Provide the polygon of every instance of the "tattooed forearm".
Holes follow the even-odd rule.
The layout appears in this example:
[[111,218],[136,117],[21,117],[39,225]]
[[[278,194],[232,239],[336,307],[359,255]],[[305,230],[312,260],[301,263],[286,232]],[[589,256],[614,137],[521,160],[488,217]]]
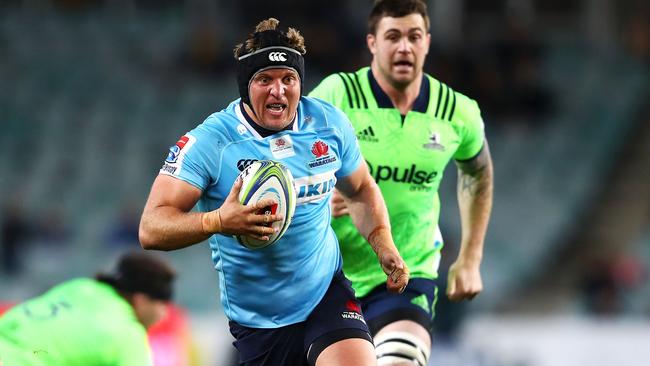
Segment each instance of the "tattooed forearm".
[[459,170],[459,176],[458,185],[459,193],[468,194],[471,196],[478,196],[486,193],[492,186],[492,165],[487,140],[480,153],[472,159],[467,161],[457,162]]
[[487,140],[481,152],[474,158],[467,161],[457,162],[459,173],[457,195],[460,213],[462,230],[461,245],[459,253],[459,260],[466,261],[479,262],[482,257],[484,240],[491,211],[493,194],[493,170]]

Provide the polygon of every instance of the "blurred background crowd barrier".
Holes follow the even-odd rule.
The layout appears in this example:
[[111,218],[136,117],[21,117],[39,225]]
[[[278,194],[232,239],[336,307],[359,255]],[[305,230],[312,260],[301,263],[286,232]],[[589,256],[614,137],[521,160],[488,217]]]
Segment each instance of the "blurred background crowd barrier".
[[[432,44],[425,70],[457,90],[477,100],[482,109],[495,165],[495,202],[482,268],[485,291],[469,305],[439,301],[432,365],[610,365],[648,365],[650,353],[640,340],[650,340],[650,70],[650,2],[646,0],[429,0]],[[365,45],[366,20],[372,1],[134,0],[0,0],[0,303],[21,301],[63,280],[101,270],[123,251],[136,247],[139,216],[149,189],[169,149],[177,138],[237,97],[232,49],[260,19],[273,16],[303,32],[307,45],[305,90],[310,90],[328,73],[355,70],[371,60]],[[221,365],[230,357],[230,337],[218,300],[218,282],[206,243],[166,255],[179,269],[177,304],[186,310],[194,343],[194,364]],[[460,233],[455,200],[455,170],[451,166],[441,188],[443,206],[441,224],[445,238],[443,272],[456,255]]]

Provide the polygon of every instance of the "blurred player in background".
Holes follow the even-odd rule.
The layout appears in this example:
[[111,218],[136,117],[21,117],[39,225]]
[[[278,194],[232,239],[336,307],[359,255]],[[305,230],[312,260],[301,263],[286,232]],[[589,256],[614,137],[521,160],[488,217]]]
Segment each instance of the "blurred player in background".
[[102,365],[131,366],[143,366],[152,365],[152,357],[145,330],[163,317],[172,293],[172,283],[175,273],[168,264],[149,254],[133,252],[122,256],[112,274],[97,274],[95,279],[85,278],[70,280],[54,287],[42,295],[15,306],[0,318],[0,361],[6,366],[20,365],[87,366]]
[[383,274],[372,261],[372,256],[362,235],[357,232],[349,215],[349,202],[335,192],[332,200],[333,226],[339,239],[344,259],[344,269],[362,303],[362,310],[374,337],[379,365],[423,365],[427,364],[431,345],[430,333],[437,294],[435,282],[443,242],[438,226],[440,206],[438,190],[444,169],[452,158],[459,168],[458,195],[462,226],[462,241],[459,255],[449,270],[447,296],[454,301],[474,298],[483,288],[479,269],[492,201],[492,165],[479,108],[475,102],[423,72],[423,65],[430,46],[429,20],[425,3],[419,0],[387,0],[376,2],[369,18],[368,47],[373,56],[371,65],[352,73],[339,73],[328,76],[310,95],[330,102],[345,112],[355,128],[362,152],[387,204],[395,242],[411,272],[411,280],[403,294],[395,296],[386,292],[379,277]]
[[[350,122],[341,111],[322,101],[301,96],[304,76],[304,39],[295,29],[277,30],[278,20],[271,18],[259,23],[253,33],[235,51],[240,97],[225,109],[210,116],[199,126],[184,136],[172,147],[165,163],[154,183],[141,219],[140,240],[145,249],[171,250],[183,248],[209,239],[215,266],[220,276],[221,301],[233,334],[241,365],[372,365],[376,362],[369,332],[350,284],[341,271],[342,259],[335,235],[330,225],[331,217],[329,201],[334,185],[349,201],[349,211],[357,229],[370,244],[390,292],[400,292],[408,282],[408,270],[393,244],[385,203],[360,154]],[[233,235],[247,235],[260,240],[268,240],[274,229],[265,225],[282,219],[279,215],[256,214],[258,210],[273,204],[273,200],[263,200],[251,206],[240,205],[238,196],[242,183],[237,175],[251,162],[262,159],[279,160],[289,168],[296,180],[297,206],[291,224],[280,241],[261,249],[252,250],[240,245]],[[198,201],[200,212],[190,212]]]
[[166,314],[163,318],[148,329],[148,338],[152,353],[154,366],[201,366],[200,357],[190,326],[190,320],[185,309],[176,304],[170,302],[166,309]]

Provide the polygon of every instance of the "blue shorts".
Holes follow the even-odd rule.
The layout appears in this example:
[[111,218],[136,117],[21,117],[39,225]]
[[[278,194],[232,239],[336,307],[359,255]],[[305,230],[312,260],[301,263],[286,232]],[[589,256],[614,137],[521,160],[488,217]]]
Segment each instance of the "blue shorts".
[[376,287],[367,295],[359,299],[361,301],[363,313],[372,334],[374,335],[383,327],[393,322],[400,320],[412,320],[423,326],[427,330],[431,331],[432,327],[433,319],[435,315],[435,304],[437,300],[437,287],[434,280],[422,278],[411,278],[405,290],[402,294],[397,294],[389,293],[384,284]]
[[239,352],[239,365],[251,366],[256,365],[314,365],[319,354],[330,345],[344,339],[355,338],[361,338],[373,342],[362,314],[360,304],[356,299],[350,282],[340,271],[334,276],[324,297],[310,315],[308,319],[302,322],[278,328],[267,329],[251,328],[240,325],[233,321],[229,321],[230,331],[235,338],[233,344]]

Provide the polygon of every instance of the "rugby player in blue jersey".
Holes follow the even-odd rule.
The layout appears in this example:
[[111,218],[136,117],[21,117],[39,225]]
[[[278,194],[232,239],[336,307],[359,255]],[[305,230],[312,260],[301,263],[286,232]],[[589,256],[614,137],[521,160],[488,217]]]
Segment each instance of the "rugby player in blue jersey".
[[[221,301],[239,352],[239,365],[374,365],[376,361],[371,337],[350,283],[342,273],[342,260],[336,237],[330,226],[331,214],[329,200],[335,186],[349,201],[349,210],[356,226],[377,255],[378,263],[386,274],[388,291],[401,292],[408,283],[409,273],[393,242],[384,200],[362,157],[350,122],[342,112],[328,103],[303,95],[305,39],[293,28],[280,32],[277,19],[270,18],[259,23],[253,33],[235,49],[240,97],[223,110],[211,115],[201,124],[185,135],[173,146],[151,190],[140,224],[140,242],[145,249],[176,250],[209,239],[215,268],[219,272]],[[278,242],[259,250],[246,249],[232,235],[246,235],[266,241],[273,232],[266,224],[282,219],[276,215],[260,215],[255,212],[273,201],[261,201],[254,207],[242,206],[237,199],[241,184],[238,175],[250,162],[264,159],[280,161],[291,170],[298,194],[296,210],[288,230]],[[198,212],[190,211],[198,202]]]

